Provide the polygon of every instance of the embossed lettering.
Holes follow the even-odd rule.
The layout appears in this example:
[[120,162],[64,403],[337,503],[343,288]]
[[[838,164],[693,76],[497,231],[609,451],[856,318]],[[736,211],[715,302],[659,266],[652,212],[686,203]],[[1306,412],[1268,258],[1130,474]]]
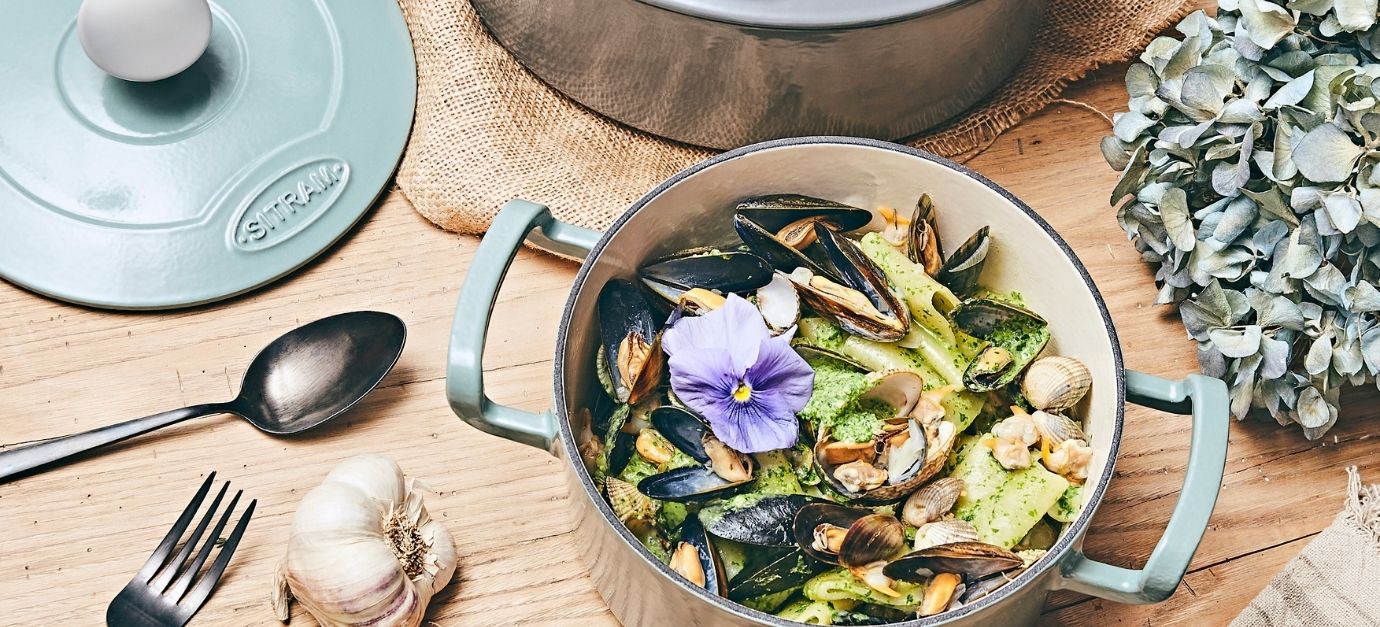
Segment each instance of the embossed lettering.
[[261,191],[239,214],[232,226],[231,243],[245,250],[260,250],[274,245],[299,232],[318,217],[338,198],[349,173],[348,164],[338,159],[326,158],[303,164],[285,173]]

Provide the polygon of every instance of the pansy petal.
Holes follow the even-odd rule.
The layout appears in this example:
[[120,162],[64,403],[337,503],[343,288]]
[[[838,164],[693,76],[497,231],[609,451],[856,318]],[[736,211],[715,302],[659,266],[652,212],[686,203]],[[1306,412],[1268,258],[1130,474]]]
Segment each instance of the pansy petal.
[[731,403],[733,393],[739,383],[738,377],[731,372],[732,362],[730,354],[725,349],[699,349],[679,352],[668,359],[671,385],[676,397],[698,413],[707,417],[726,411],[724,403]]
[[667,354],[672,355],[689,350],[726,349],[732,353],[733,372],[740,375],[756,358],[756,354],[761,338],[770,337],[770,332],[756,307],[736,294],[729,294],[723,307],[700,316],[684,317],[663,334],[662,345]]
[[761,342],[756,361],[747,371],[744,377],[754,392],[772,392],[778,395],[791,412],[797,412],[803,409],[812,395],[814,372],[807,362],[790,346],[789,339],[783,341],[778,338],[769,338]]
[[799,426],[794,410],[790,409],[788,401],[772,391],[754,391],[751,401],[742,403],[730,401],[726,411],[714,415],[708,422],[716,437],[734,449],[746,453],[762,452],[789,448],[795,445],[799,436]]

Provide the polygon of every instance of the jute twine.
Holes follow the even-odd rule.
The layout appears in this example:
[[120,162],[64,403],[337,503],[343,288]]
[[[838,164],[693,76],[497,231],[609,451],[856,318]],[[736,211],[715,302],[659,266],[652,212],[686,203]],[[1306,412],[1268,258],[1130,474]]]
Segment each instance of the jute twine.
[[[419,83],[416,115],[410,141],[398,174],[398,184],[419,212],[442,228],[463,233],[483,233],[504,201],[519,197],[547,204],[559,219],[602,230],[634,200],[676,172],[713,154],[708,150],[664,140],[613,122],[562,96],[529,73],[486,32],[468,0],[399,0],[414,42]],[[1052,0],[1045,22],[1025,62],[1005,85],[961,119],[906,143],[959,160],[988,146],[999,134],[1055,100],[1066,85],[1102,65],[1126,60],[1140,51],[1149,39],[1186,13],[1183,0]]]

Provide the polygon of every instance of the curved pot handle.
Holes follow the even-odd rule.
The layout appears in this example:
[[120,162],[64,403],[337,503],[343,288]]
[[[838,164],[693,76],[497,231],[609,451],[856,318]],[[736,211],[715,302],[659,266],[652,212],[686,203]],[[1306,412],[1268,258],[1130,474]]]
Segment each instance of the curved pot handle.
[[1227,387],[1221,380],[1194,374],[1179,382],[1132,371],[1126,371],[1128,401],[1169,412],[1192,414],[1192,432],[1189,457],[1181,492],[1164,533],[1141,570],[1121,568],[1089,559],[1078,551],[1062,565],[1063,588],[1123,603],[1142,604],[1162,601],[1171,596],[1182,579],[1205,532],[1222,482],[1228,442],[1229,400]]
[[559,254],[583,258],[599,239],[601,233],[555,220],[545,206],[517,199],[507,203],[499,213],[476,251],[461,290],[453,320],[448,355],[446,391],[451,408],[459,417],[482,431],[551,452],[557,432],[555,419],[551,412],[533,413],[494,403],[484,394],[482,360],[489,323],[499,288],[525,236],[538,246]]

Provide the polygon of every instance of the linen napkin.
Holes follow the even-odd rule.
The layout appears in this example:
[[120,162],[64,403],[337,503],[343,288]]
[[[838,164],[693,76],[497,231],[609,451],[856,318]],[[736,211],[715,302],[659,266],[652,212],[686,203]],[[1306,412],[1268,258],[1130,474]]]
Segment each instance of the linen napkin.
[[1232,623],[1232,627],[1320,627],[1324,626],[1357,627],[1380,625],[1380,484],[1362,485],[1357,469],[1350,466],[1347,499],[1343,510],[1330,525],[1309,543],[1300,554],[1285,567]]

